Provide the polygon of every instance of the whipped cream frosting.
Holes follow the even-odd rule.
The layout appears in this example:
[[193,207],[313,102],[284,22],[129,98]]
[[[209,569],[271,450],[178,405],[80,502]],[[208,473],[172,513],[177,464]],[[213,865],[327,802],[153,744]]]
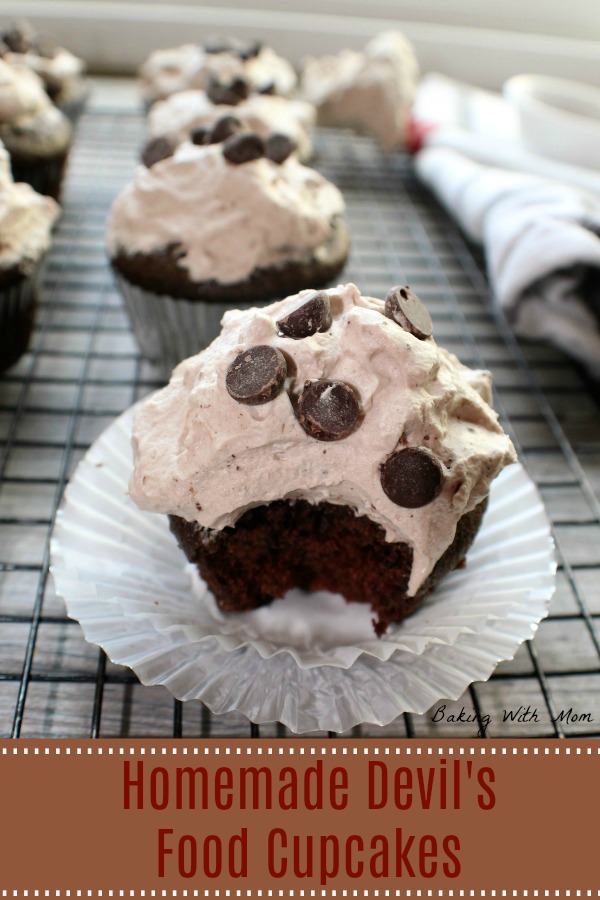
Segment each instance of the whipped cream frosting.
[[32,187],[23,183],[14,183],[10,171],[10,159],[5,149],[0,143],[0,268],[6,270],[16,267],[25,274],[29,273],[49,248],[51,240],[51,229],[59,214],[60,208],[52,198],[38,194]]
[[5,123],[34,117],[52,108],[52,104],[47,95],[42,82],[38,76],[25,65],[10,65],[0,58],[0,122]]
[[288,96],[296,86],[297,78],[292,66],[269,47],[262,47],[257,56],[244,60],[232,52],[207,53],[200,44],[186,44],[178,47],[158,50],[152,53],[142,65],[139,72],[142,83],[142,92],[145,100],[150,103],[186,89],[205,89],[211,74],[224,81],[229,81],[238,76],[246,77],[254,90],[259,91],[272,86],[276,94]]
[[[414,553],[409,592],[414,595],[452,541],[458,520],[487,496],[491,479],[516,458],[510,439],[505,435],[491,406],[491,377],[488,372],[469,370],[453,355],[438,347],[433,339],[419,340],[384,315],[383,301],[362,295],[353,284],[328,289],[333,321],[328,331],[296,340],[279,335],[276,322],[312,292],[306,291],[259,309],[226,312],[221,335],[203,352],[182,362],[174,371],[169,385],[148,399],[137,413],[133,433],[135,467],[130,485],[131,497],[142,509],[176,515],[214,530],[233,525],[247,509],[283,498],[347,505],[382,526],[388,541],[409,543]],[[313,439],[301,428],[291,403],[309,379],[338,379],[352,386],[360,398],[362,417],[358,427],[346,438],[331,443]],[[379,467],[394,451],[403,446],[428,448],[443,466],[444,481],[441,493],[430,504],[414,510],[395,505],[382,490]],[[257,344],[279,348],[289,362],[286,388],[273,400],[257,407],[237,403],[226,391],[227,368],[240,352]]]
[[41,55],[33,50],[29,50],[23,54],[9,52],[5,56],[6,61],[12,65],[25,65],[37,74],[49,89],[58,91],[68,86],[82,77],[85,67],[84,61],[64,48],[56,48],[54,55],[50,57]]
[[289,100],[280,96],[255,94],[235,106],[213,104],[204,90],[190,90],[180,92],[153,105],[148,116],[148,128],[150,137],[167,136],[175,145],[189,139],[190,131],[199,126],[210,125],[225,115],[232,115],[239,119],[244,126],[264,137],[275,132],[283,133],[290,137],[296,144],[300,160],[308,160],[312,153],[310,134],[316,119],[316,112],[313,104],[300,100]]
[[281,264],[317,253],[330,237],[332,219],[344,211],[344,202],[340,191],[316,171],[302,165],[292,155],[281,166],[264,157],[238,166],[225,160],[220,144],[201,146],[184,143],[178,147],[173,157],[158,162],[149,169],[139,165],[133,182],[122,191],[113,204],[107,226],[107,250],[112,259],[121,251],[129,255],[163,250],[171,243],[181,244],[186,254],[178,261],[194,281],[216,280],[225,284],[243,281],[255,268]]
[[302,77],[302,91],[306,99],[317,106],[320,124],[341,127],[347,127],[374,135],[385,152],[390,152],[404,144],[409,115],[418,82],[419,72],[415,51],[409,41],[400,32],[384,32],[371,40],[362,51],[344,50],[339,54],[306,60]]

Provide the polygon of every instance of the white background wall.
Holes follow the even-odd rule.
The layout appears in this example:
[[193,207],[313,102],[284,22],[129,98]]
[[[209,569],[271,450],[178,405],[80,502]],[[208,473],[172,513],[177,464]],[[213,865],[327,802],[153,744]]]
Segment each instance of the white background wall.
[[369,36],[386,27],[400,28],[414,41],[423,71],[435,70],[488,87],[498,87],[513,73],[530,71],[581,79],[600,86],[600,0],[463,0],[302,0],[234,0],[234,4],[193,2],[169,3],[160,0],[21,0],[0,0],[0,22],[10,22],[16,15],[29,18],[39,28],[87,59],[93,72],[132,73],[151,49],[200,39],[208,34],[229,33],[250,37],[260,37],[297,63],[307,54],[320,54],[347,46],[361,47]]

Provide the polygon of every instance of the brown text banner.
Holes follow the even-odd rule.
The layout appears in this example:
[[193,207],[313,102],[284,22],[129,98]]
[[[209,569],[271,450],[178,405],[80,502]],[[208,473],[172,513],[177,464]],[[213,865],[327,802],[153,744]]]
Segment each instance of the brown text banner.
[[581,891],[581,896],[600,896],[597,814],[600,797],[600,743],[591,741],[241,740],[179,741],[0,741],[0,787],[1,793],[0,896],[56,896],[97,896],[190,896],[274,896],[294,890],[296,896],[353,896],[353,892],[394,896],[451,896],[533,892]]

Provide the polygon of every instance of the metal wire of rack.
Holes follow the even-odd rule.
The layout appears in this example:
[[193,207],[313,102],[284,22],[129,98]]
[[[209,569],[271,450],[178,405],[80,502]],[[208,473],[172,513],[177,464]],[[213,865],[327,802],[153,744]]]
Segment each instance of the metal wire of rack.
[[[140,361],[102,249],[105,217],[113,196],[130,178],[144,129],[132,88],[129,105],[93,109],[83,118],[70,162],[63,213],[46,270],[37,325],[29,352],[0,381],[0,737],[166,737],[291,736],[282,725],[253,726],[241,715],[214,716],[199,702],[178,703],[161,687],[143,687],[131,671],[112,664],[98,648],[85,642],[79,626],[68,619],[49,577],[49,539],[65,485],[88,446],[123,409],[161,384],[151,366]],[[443,722],[407,713],[385,728],[365,726],[353,730],[353,737],[474,737],[481,731],[487,737],[600,737],[600,419],[596,392],[571,362],[549,346],[519,343],[491,299],[481,256],[413,177],[409,160],[400,155],[384,159],[370,140],[330,131],[318,135],[316,167],[340,186],[346,197],[353,250],[343,277],[373,296],[384,296],[392,283],[407,282],[423,297],[434,319],[436,339],[470,365],[492,369],[498,410],[543,498],[552,524],[559,560],[558,587],[548,618],[512,661],[500,663],[489,682],[473,684],[456,703],[447,703]],[[521,711],[521,720],[506,719],[506,709]]]

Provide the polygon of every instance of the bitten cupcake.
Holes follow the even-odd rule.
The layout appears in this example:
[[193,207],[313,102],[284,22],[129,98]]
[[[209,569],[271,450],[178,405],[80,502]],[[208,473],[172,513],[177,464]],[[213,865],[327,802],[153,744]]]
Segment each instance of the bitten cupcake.
[[175,94],[166,100],[157,102],[151,109],[148,119],[149,138],[145,150],[158,145],[172,150],[182,142],[190,139],[191,134],[201,128],[208,130],[220,119],[227,115],[234,116],[247,129],[255,132],[264,138],[273,133],[283,134],[294,143],[301,161],[306,162],[312,156],[312,145],[310,133],[315,124],[316,114],[314,107],[305,101],[288,99],[272,95],[253,94],[244,99],[240,95],[231,94],[228,103],[214,102],[218,95],[200,90],[190,90]]
[[364,296],[351,284],[323,291],[306,290],[260,309],[227,312],[220,336],[204,351],[178,365],[168,386],[146,401],[136,416],[133,434],[135,467],[130,486],[131,497],[142,509],[169,515],[173,532],[226,613],[249,610],[283,596],[291,588],[332,591],[372,607],[377,634],[414,611],[445,574],[462,562],[481,522],[491,481],[516,455],[491,406],[491,378],[488,372],[470,370],[435,343],[429,313],[408,287],[392,288],[385,301]]
[[318,124],[325,126],[349,128],[375,137],[385,152],[391,152],[405,146],[409,119],[419,75],[417,58],[410,42],[400,32],[384,32],[371,40],[362,51],[344,50],[338,54],[307,60],[302,73],[302,96],[317,107]]
[[38,76],[25,65],[12,66],[0,58],[0,137],[10,156],[14,181],[27,182],[40,193],[58,198],[72,139],[72,128],[68,120],[50,101]]
[[224,143],[182,144],[172,156],[157,162],[150,168],[138,167],[134,180],[115,200],[108,220],[107,243],[109,256],[143,355],[169,371],[177,362],[204,347],[218,334],[223,313],[233,306],[259,304],[312,283],[321,285],[333,279],[344,266],[348,250],[348,234],[343,220],[344,202],[338,189],[317,172],[300,164],[280,136],[265,141],[253,132],[229,131],[226,121],[214,124]]
[[206,89],[210,81],[228,86],[239,78],[248,83],[252,92],[289,96],[296,86],[297,76],[291,64],[259,41],[212,38],[201,44],[192,43],[173,48],[158,50],[152,53],[140,68],[140,76],[144,101],[149,106],[157,100],[164,99],[180,91],[191,89]]
[[25,65],[39,76],[50,99],[72,122],[76,122],[83,111],[89,94],[89,84],[85,77],[85,64],[83,60],[64,48],[56,45],[51,41],[35,32],[27,22],[18,22],[0,33],[0,44],[5,61],[12,65]]
[[0,144],[0,371],[4,371],[15,363],[26,350],[33,326],[37,294],[43,262],[50,245],[52,227],[59,214],[58,204],[49,197],[38,194],[27,184],[13,183],[7,151]]

